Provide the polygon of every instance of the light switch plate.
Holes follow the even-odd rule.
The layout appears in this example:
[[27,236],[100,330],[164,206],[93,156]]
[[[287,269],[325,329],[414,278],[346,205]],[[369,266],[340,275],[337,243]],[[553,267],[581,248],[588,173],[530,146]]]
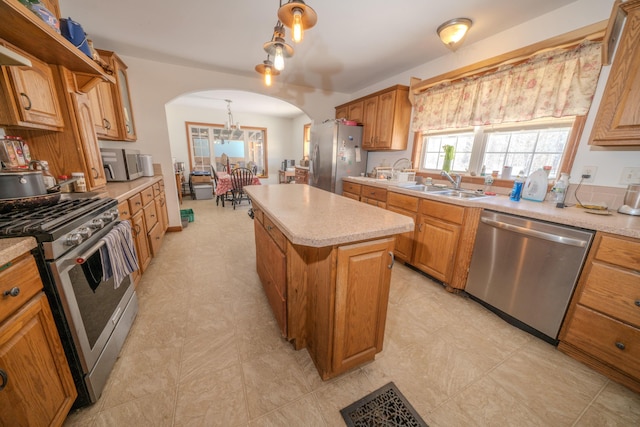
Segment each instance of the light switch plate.
[[640,183],[640,167],[626,167],[622,169],[620,181],[621,184],[627,184]]

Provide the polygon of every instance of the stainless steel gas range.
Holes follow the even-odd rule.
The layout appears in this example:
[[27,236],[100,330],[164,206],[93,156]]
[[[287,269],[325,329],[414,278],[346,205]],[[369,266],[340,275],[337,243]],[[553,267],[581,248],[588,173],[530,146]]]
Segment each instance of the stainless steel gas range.
[[138,311],[138,303],[131,277],[127,276],[118,284],[114,283],[114,277],[104,280],[100,250],[104,242],[103,238],[119,223],[117,200],[106,198],[63,199],[55,205],[36,209],[9,212],[0,216],[0,238],[27,236],[34,236],[39,244],[34,251],[44,286],[74,379],[78,394],[74,407],[88,406],[99,398]]

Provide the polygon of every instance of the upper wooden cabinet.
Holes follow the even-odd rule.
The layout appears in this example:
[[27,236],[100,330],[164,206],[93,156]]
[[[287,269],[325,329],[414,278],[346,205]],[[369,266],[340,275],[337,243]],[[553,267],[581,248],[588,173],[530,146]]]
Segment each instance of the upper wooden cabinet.
[[120,132],[119,133],[118,121],[115,104],[113,99],[112,90],[113,84],[106,82],[100,82],[93,88],[87,94],[90,100],[93,120],[96,133],[100,138],[118,140]]
[[396,85],[343,105],[336,107],[336,118],[346,118],[363,124],[363,137],[362,148],[368,150],[406,150],[410,124],[411,106],[408,98],[409,86]]
[[[96,125],[105,129],[97,133],[104,139],[108,139],[128,141],[136,141],[137,137],[135,127],[132,108],[131,98],[129,89],[126,64],[114,52],[97,49],[97,51],[101,58],[111,65],[116,79],[115,85],[108,83],[101,84],[91,91],[99,91],[94,95],[95,102],[99,102],[103,113],[115,110],[115,117],[110,117],[102,116],[108,121],[102,121],[102,125]],[[106,126],[116,129],[109,132],[106,131]],[[112,124],[111,120],[116,120]]]
[[33,67],[20,66],[2,67],[2,73],[0,79],[0,125],[13,126],[51,130],[61,130],[64,124],[51,69],[47,64],[26,53],[19,50],[5,42],[0,41],[2,45],[7,46],[31,60]]
[[617,51],[594,124],[589,143],[593,145],[623,146],[640,145],[640,42],[640,0],[632,0],[621,4],[620,8],[628,14]]
[[[17,0],[0,0],[0,17],[2,17],[2,25],[0,25],[0,38],[29,53],[40,60],[53,65],[61,65],[74,72],[85,73],[105,81],[114,81],[114,77],[107,75],[100,66],[28,9]],[[43,4],[59,18],[59,9],[57,0],[46,0]]]

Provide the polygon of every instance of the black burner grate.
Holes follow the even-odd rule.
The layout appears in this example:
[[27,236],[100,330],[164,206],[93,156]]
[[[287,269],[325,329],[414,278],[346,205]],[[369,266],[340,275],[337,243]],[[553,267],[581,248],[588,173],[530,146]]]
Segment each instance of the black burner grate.
[[42,207],[34,209],[13,211],[5,214],[0,215],[0,236],[27,236],[46,233],[51,233],[60,227],[70,223],[75,219],[80,217],[107,204],[113,203],[113,199],[103,198],[87,198],[85,199],[76,199],[62,200],[55,205]]

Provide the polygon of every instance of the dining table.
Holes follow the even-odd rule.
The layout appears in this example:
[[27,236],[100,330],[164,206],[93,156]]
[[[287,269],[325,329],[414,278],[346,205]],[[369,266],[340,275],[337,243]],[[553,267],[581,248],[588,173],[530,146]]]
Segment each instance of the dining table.
[[[218,180],[215,190],[215,196],[224,196],[227,192],[232,191],[232,187],[231,176],[228,172],[217,172]],[[257,176],[253,176],[251,185],[261,185],[261,181]]]

